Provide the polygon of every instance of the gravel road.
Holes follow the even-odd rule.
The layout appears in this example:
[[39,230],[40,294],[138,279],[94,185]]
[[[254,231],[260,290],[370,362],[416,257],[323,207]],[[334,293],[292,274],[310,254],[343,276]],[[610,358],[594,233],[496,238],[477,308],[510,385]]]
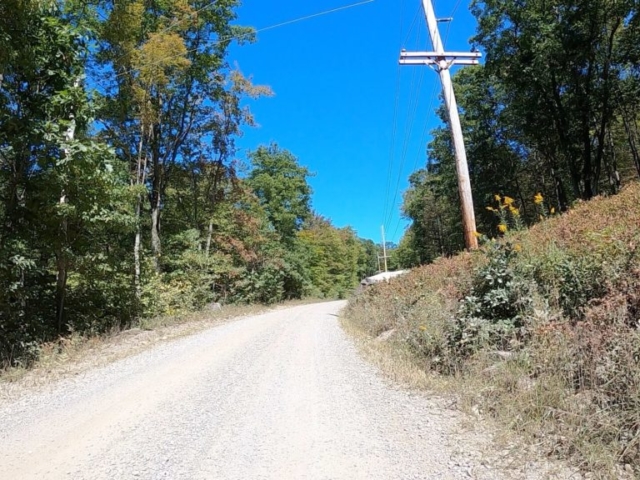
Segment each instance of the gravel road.
[[0,405],[0,476],[3,480],[50,479],[216,479],[429,479],[508,478],[504,472],[492,469],[481,458],[460,454],[475,450],[461,444],[457,413],[441,408],[425,395],[391,387],[358,353],[339,325],[337,315],[345,302],[334,302],[300,306],[249,317],[161,345],[132,357],[55,384],[45,390],[9,400]]

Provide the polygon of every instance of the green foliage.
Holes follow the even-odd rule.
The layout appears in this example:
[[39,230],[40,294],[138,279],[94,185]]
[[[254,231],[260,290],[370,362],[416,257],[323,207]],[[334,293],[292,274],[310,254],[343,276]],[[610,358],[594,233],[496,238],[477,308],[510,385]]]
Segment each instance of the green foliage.
[[448,256],[463,248],[462,230],[458,211],[451,206],[457,203],[457,198],[450,198],[444,185],[445,175],[435,171],[419,170],[411,175],[409,180],[410,186],[404,195],[402,210],[404,215],[413,222],[400,244],[402,248],[401,254],[404,258],[401,266],[408,267],[428,263],[440,256]]
[[[621,478],[620,470],[626,463],[636,468],[640,459],[637,441],[637,409],[640,398],[640,384],[638,319],[640,312],[640,262],[638,258],[640,208],[640,184],[633,184],[612,197],[583,202],[565,214],[549,218],[527,230],[508,232],[502,240],[490,242],[477,252],[439,259],[389,283],[372,287],[351,301],[347,312],[353,323],[374,338],[384,331],[393,332],[390,349],[399,349],[405,364],[408,356],[416,365],[451,379],[463,402],[486,415],[494,415],[519,433],[527,434],[553,454],[569,457],[586,471],[596,472],[602,478]],[[543,198],[535,200],[540,207]]]
[[[345,295],[370,268],[373,242],[363,243],[348,229],[325,228],[339,234],[329,243],[311,246],[297,237],[310,215],[309,173],[290,153],[275,146],[259,148],[252,155],[255,165],[248,179],[238,178],[235,141],[243,125],[253,125],[252,114],[242,105],[243,98],[270,94],[268,87],[257,87],[227,64],[226,57],[231,40],[251,40],[251,30],[232,25],[238,1],[217,2],[214,9],[206,0],[170,0],[152,3],[135,0],[55,1],[6,0],[0,6],[0,104],[0,363],[27,365],[38,358],[40,344],[69,334],[97,334],[146,322],[147,317],[176,315],[216,303],[271,303],[321,292],[313,282],[321,279],[323,295]],[[322,275],[322,248],[337,248],[343,255]],[[88,92],[85,83],[96,86],[98,92]]]
[[309,271],[309,277],[313,296],[345,298],[357,285],[360,279],[360,274],[367,265],[362,263],[366,252],[363,242],[358,239],[352,229],[348,228],[340,229],[334,227],[328,220],[316,215],[307,224],[304,229],[299,232],[297,238],[299,243],[304,246],[307,256],[307,263]]
[[267,147],[262,146],[249,154],[252,164],[252,169],[247,180],[248,184],[255,192],[266,211],[271,225],[285,243],[291,243],[304,221],[311,217],[310,203],[311,189],[306,180],[312,174],[304,167],[299,166],[297,160],[290,152],[280,149],[276,143]]
[[455,350],[462,356],[474,353],[480,349],[492,346],[504,349],[513,349],[527,335],[527,321],[532,314],[531,290],[528,280],[514,272],[514,257],[518,254],[511,243],[490,242],[486,248],[487,261],[475,274],[472,287],[462,300],[450,335],[450,340]]

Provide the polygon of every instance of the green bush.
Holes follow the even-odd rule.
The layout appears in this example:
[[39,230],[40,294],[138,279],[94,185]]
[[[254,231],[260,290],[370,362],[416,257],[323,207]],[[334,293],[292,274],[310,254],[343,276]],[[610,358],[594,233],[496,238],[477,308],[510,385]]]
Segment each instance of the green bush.
[[475,273],[471,290],[464,295],[451,330],[450,339],[453,349],[458,355],[467,356],[476,352],[483,347],[494,347],[504,349],[511,349],[526,336],[528,319],[532,311],[530,281],[520,275],[514,269],[514,263],[518,248],[510,243],[490,242],[485,251],[489,261]]

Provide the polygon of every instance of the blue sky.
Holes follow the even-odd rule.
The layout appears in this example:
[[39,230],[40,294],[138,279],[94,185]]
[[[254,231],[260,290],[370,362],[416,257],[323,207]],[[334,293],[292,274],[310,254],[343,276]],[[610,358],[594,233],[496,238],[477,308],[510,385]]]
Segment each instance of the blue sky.
[[[255,84],[269,85],[276,95],[250,102],[250,107],[260,127],[247,129],[237,143],[243,153],[260,145],[276,142],[296,155],[301,163],[316,174],[309,180],[314,190],[313,209],[340,227],[351,225],[361,237],[380,242],[380,226],[384,223],[388,241],[398,242],[408,222],[400,217],[400,207],[409,174],[426,163],[425,150],[429,131],[440,124],[435,114],[440,86],[437,74],[428,67],[398,66],[399,50],[431,50],[420,0],[376,0],[370,3],[258,33],[257,43],[232,48],[229,60],[237,63],[245,75],[252,75]],[[245,0],[238,12],[238,23],[259,29],[351,4],[357,0],[270,0]],[[436,16],[442,17],[454,16],[454,22],[440,24],[446,50],[469,50],[469,38],[474,34],[475,22],[468,9],[468,0],[435,1]]]

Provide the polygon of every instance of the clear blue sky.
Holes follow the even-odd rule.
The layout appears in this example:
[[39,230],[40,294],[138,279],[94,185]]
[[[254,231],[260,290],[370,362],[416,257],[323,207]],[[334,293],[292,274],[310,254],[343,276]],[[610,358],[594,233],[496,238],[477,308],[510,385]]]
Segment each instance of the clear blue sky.
[[[273,141],[290,151],[316,175],[309,181],[314,189],[313,207],[319,214],[329,217],[337,227],[352,226],[361,237],[380,242],[380,225],[385,224],[387,240],[398,242],[407,224],[400,216],[400,207],[409,174],[426,163],[425,149],[429,131],[440,123],[435,115],[440,86],[437,74],[428,67],[398,66],[399,50],[431,50],[420,0],[376,0],[370,3],[258,33],[257,43],[232,48],[229,60],[237,63],[245,75],[252,75],[255,84],[270,85],[276,96],[248,103],[260,126],[253,129],[245,128],[245,135],[237,141],[242,153]],[[244,0],[236,23],[259,29],[354,3],[358,0],[270,0]],[[468,1],[438,0],[435,4],[436,16],[441,17],[455,16],[452,24],[441,23],[441,31],[447,50],[469,50],[469,39],[474,33],[475,21],[468,10]]]

